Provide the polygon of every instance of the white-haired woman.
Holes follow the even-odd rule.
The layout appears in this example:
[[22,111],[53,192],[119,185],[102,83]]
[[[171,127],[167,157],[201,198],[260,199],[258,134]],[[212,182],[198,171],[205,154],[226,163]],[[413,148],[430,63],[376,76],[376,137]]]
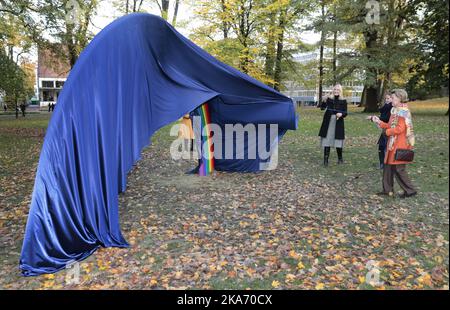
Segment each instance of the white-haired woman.
[[407,104],[408,100],[408,96],[406,91],[402,89],[396,89],[391,92],[392,98],[392,106],[391,115],[388,122],[383,122],[376,116],[372,116],[370,119],[383,129],[388,138],[386,155],[385,156],[383,175],[383,191],[378,194],[393,196],[394,176],[404,192],[399,196],[402,198],[410,197],[416,195],[417,191],[408,176],[406,169],[406,164],[411,163],[411,156],[404,156],[413,149],[415,142],[411,113]]
[[320,106],[321,110],[326,110],[323,117],[323,121],[320,130],[319,135],[321,138],[321,145],[324,149],[324,166],[328,166],[328,161],[331,147],[336,148],[338,159],[338,164],[343,164],[343,151],[345,135],[344,119],[347,115],[347,102],[343,97],[343,90],[342,85],[338,84],[333,87],[333,98],[328,97],[327,96]]

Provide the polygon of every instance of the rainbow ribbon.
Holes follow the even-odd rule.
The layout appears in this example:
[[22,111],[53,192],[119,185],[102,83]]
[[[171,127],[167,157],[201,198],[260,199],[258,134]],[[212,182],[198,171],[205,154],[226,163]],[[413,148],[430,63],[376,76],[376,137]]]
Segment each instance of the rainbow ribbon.
[[[211,122],[211,117],[208,103],[204,103],[199,109],[201,120],[201,133],[202,131],[201,140],[201,146],[202,150],[201,162],[199,168],[199,176],[207,176],[211,174],[214,170],[214,147],[212,141],[212,133],[209,125]],[[202,134],[206,131],[207,135],[205,136]]]

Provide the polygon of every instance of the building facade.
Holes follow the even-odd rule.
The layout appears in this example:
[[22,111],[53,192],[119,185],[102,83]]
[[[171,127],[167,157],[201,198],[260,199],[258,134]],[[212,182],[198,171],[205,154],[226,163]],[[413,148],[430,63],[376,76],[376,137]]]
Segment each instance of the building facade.
[[40,107],[46,107],[50,104],[56,104],[59,95],[70,71],[70,65],[68,60],[64,60],[59,57],[49,49],[40,49],[38,51],[37,84],[37,92],[40,103]]
[[[284,82],[285,89],[282,93],[289,97],[298,104],[309,105],[317,105],[319,98],[319,92],[318,69],[316,74],[312,74],[306,78],[314,81],[304,81],[309,83],[302,83],[291,81]],[[344,95],[349,103],[358,104],[360,103],[362,94],[364,87],[363,82],[363,78],[360,74],[356,73],[350,77],[341,82],[344,89]],[[294,61],[299,64],[303,65],[316,64],[318,68],[320,54],[318,50],[310,52],[301,53],[294,56]],[[328,85],[324,82],[323,89],[323,94],[327,94],[332,92],[333,85]],[[331,61],[331,50],[325,50],[324,54],[324,58],[327,62]],[[312,87],[308,87],[304,85],[315,85]]]

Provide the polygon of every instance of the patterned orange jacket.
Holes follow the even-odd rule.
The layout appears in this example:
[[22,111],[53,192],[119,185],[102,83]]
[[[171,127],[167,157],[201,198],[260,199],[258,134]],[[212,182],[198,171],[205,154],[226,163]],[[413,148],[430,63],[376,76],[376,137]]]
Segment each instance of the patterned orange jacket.
[[[385,164],[392,165],[407,164],[412,162],[399,161],[395,160],[395,153],[397,149],[413,149],[408,143],[406,134],[407,130],[405,119],[406,118],[398,116],[398,121],[397,125],[393,128],[391,128],[392,123],[395,117],[392,114],[388,123],[382,122],[380,123],[380,127],[386,130],[386,134],[388,138],[387,148],[385,158]],[[390,140],[395,139],[391,150],[389,150]]]

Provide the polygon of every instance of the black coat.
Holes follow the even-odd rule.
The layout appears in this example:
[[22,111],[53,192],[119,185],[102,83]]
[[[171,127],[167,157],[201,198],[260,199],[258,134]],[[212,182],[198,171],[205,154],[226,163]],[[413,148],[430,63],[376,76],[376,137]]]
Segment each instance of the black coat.
[[335,139],[341,140],[345,138],[345,134],[344,119],[347,115],[347,100],[333,99],[329,98],[324,102],[320,105],[321,110],[327,109],[323,117],[323,121],[320,129],[319,136],[325,138],[327,135],[328,128],[330,121],[330,119],[333,114],[342,113],[342,117],[337,120],[336,122]]
[[385,103],[380,109],[379,107],[380,116],[380,120],[387,123],[389,120],[391,115],[392,105],[391,103]]
[[[392,104],[390,103],[386,103],[379,109],[380,115],[380,120],[386,123],[389,121],[391,114]],[[381,133],[380,137],[377,143],[379,146],[379,150],[383,151],[386,149],[387,143],[387,136],[383,133]]]

